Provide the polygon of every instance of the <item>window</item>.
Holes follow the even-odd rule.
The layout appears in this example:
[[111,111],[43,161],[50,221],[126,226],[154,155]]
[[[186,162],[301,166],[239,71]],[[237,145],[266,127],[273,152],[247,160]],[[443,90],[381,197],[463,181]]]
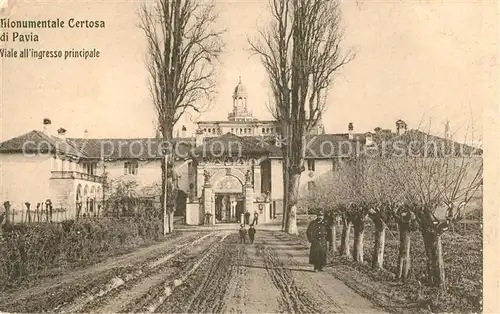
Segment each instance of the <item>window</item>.
[[314,190],[315,186],[315,181],[308,181],[308,191],[310,191]]
[[311,160],[307,160],[307,167],[308,171],[315,171],[315,160],[309,159]]
[[138,167],[138,162],[136,161],[129,161],[124,163],[124,171],[125,175],[137,175]]
[[262,128],[262,133],[265,133],[265,128]]
[[97,163],[84,163],[83,166],[84,173],[88,174],[89,175],[96,175]]
[[234,133],[234,128],[231,128],[231,133]]

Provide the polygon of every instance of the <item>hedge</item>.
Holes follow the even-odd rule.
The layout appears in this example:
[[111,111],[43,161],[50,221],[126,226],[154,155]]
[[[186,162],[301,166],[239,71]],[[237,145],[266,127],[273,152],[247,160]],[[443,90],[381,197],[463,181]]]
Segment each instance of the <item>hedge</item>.
[[33,277],[44,271],[54,268],[76,263],[86,263],[98,256],[107,255],[118,249],[140,245],[149,241],[158,240],[161,233],[161,222],[157,220],[148,220],[141,218],[124,217],[119,219],[113,218],[92,218],[75,221],[71,220],[58,223],[47,223],[4,225],[0,231],[0,290],[14,286],[28,277]]

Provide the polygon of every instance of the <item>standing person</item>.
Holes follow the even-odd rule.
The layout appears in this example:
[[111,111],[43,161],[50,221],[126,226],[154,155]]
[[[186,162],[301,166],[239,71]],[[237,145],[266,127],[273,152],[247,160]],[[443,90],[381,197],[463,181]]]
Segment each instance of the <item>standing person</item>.
[[209,225],[209,217],[210,219],[209,214],[208,212],[204,214],[206,215],[205,216],[204,225]]
[[253,224],[251,224],[249,230],[248,228],[248,233],[249,239],[251,244],[253,244],[256,232],[256,231]]
[[309,264],[314,265],[314,271],[322,271],[326,261],[327,256],[328,228],[323,218],[323,214],[321,212],[317,214],[316,219],[311,222],[308,227],[306,233],[308,240],[311,244],[309,258]]
[[241,228],[239,229],[240,243],[246,243],[247,230],[245,229],[245,225],[243,224],[241,224]]
[[254,214],[253,223],[251,224],[256,225],[258,224],[258,216],[259,216],[257,211],[255,211]]
[[247,210],[244,215],[244,224],[247,225],[249,224],[250,216],[250,214],[248,210]]

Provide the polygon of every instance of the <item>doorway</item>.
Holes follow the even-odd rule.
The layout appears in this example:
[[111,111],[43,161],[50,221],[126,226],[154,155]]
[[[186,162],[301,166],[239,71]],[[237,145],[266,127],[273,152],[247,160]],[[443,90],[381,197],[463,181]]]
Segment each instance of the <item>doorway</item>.
[[234,193],[215,193],[215,216],[216,222],[221,223],[232,223],[239,222],[241,213],[243,213],[243,209],[244,205],[243,198],[240,194]]
[[244,214],[244,200],[238,200],[236,206],[236,213],[237,221],[240,222],[241,220],[241,215]]

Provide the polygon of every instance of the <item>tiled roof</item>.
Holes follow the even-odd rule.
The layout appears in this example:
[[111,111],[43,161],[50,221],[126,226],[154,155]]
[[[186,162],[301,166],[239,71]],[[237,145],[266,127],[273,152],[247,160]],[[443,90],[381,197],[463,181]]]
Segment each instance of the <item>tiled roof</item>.
[[240,155],[267,155],[279,152],[280,151],[278,147],[271,145],[262,137],[249,137],[247,136],[241,137],[231,133],[227,133],[217,137],[212,137],[204,138],[203,144],[194,149],[194,157],[201,156],[214,155],[218,156],[225,155],[239,156]]
[[320,135],[312,135],[306,136],[306,141],[305,145],[306,149],[305,154],[306,158],[323,159],[327,159],[335,157],[341,157],[348,156],[353,150],[358,143],[362,145],[364,140],[364,135],[356,134],[355,133],[354,140],[349,140],[348,134],[322,134]]
[[29,154],[38,153],[55,153],[56,151],[63,154],[75,157],[85,157],[85,155],[70,143],[56,137],[48,135],[40,131],[34,130],[33,131],[0,143],[0,153],[25,153]]
[[[349,140],[349,136],[346,132],[340,134],[330,134],[308,135],[305,138],[305,157],[313,159],[330,159],[336,157],[345,157],[354,149],[357,144],[363,146],[365,141],[365,134],[354,134],[354,140]],[[254,138],[259,141],[263,140],[271,146],[270,152],[269,156],[278,158],[282,156],[281,148],[277,147],[275,144],[281,140],[274,136],[268,136],[264,137],[258,136],[249,138]],[[287,141],[283,139],[282,143],[287,143]]]
[[166,145],[166,147],[173,147],[176,143],[180,144],[174,149],[175,157],[182,159],[189,157],[193,140],[189,138],[185,138],[173,140],[169,143],[161,139],[153,138],[120,139],[116,138],[110,139],[92,139],[69,138],[67,140],[80,149],[88,158],[116,160],[137,159],[157,159],[162,158],[162,147]]
[[[98,159],[103,158],[108,160],[131,159],[158,159],[162,157],[161,150],[161,145],[167,142],[155,138],[97,139],[68,138],[65,140],[36,130],[0,143],[0,153],[18,153],[23,152],[30,153],[52,153],[56,151],[72,156],[87,159]],[[184,138],[177,138],[172,141],[170,147],[177,144],[174,154],[176,158],[183,159],[191,157],[204,156],[211,154],[219,155],[225,153],[238,154],[240,150],[243,155],[266,155],[271,158],[278,158],[282,156],[281,148],[276,145],[278,139],[274,136],[238,136],[232,133],[228,133],[217,137],[204,137],[203,145],[195,148],[195,141],[194,137]],[[350,156],[353,152],[372,148],[365,147],[366,139],[366,134],[354,133],[354,140],[350,140],[347,133],[339,134],[306,135],[306,158],[323,159]],[[391,133],[378,132],[372,135],[373,142],[391,144],[398,140],[405,142],[410,138],[428,138],[441,143],[449,140],[427,134],[417,130],[410,130],[402,135]],[[475,149],[470,146],[453,142],[456,147],[464,147],[465,151]]]
[[423,131],[412,129],[400,135],[395,134],[387,135],[384,137],[378,137],[378,134],[374,135],[373,141],[376,145],[372,147],[365,147],[365,151],[369,152],[382,148],[383,152],[386,156],[394,154],[399,155],[403,152],[411,153],[413,156],[422,154],[428,157],[440,156],[445,155],[449,156],[453,152],[456,156],[475,155],[482,155],[482,150],[466,144],[460,143],[447,139],[422,132]]

